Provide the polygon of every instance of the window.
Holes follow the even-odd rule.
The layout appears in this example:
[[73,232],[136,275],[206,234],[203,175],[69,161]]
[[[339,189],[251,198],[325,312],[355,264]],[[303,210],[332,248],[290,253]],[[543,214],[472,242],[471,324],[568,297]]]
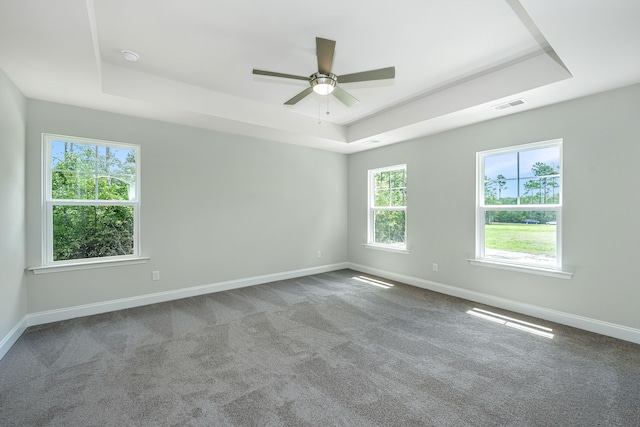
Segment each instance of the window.
[[43,134],[44,151],[43,224],[44,229],[43,254],[43,265],[67,264],[97,260],[114,260],[139,257],[139,221],[140,211],[139,175],[140,147],[133,145],[63,136]]
[[402,250],[406,250],[406,165],[398,165],[369,171],[369,195],[368,244]]
[[562,188],[562,140],[554,140],[503,149],[481,152],[477,154],[477,238],[476,259],[500,263],[559,270],[561,266]]

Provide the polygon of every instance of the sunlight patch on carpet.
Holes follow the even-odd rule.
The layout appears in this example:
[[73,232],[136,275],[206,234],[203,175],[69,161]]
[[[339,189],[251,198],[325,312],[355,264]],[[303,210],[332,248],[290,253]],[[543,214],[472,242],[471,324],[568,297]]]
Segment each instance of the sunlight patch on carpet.
[[354,279],[367,284],[379,287],[386,289],[388,289],[394,286],[393,284],[376,279],[368,277],[362,276],[354,276],[353,279]]
[[553,339],[552,329],[539,325],[527,322],[481,309],[474,308],[471,310],[467,311],[467,313],[479,318],[501,324],[505,326],[513,328],[548,338]]

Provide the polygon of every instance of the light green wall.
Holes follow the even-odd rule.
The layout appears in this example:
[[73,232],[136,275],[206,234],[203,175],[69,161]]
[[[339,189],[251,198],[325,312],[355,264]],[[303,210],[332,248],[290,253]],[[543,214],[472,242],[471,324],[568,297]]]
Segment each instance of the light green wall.
[[[40,266],[41,250],[40,236],[41,164],[41,136],[42,132],[141,144],[141,223],[142,255],[152,257],[147,264],[27,276],[29,313],[38,312],[147,294],[326,265],[346,261],[347,156],[325,151],[56,104],[28,100],[27,137],[27,261],[29,266]],[[161,281],[151,281],[153,270],[160,270]],[[322,251],[322,258],[316,258],[317,251]]]
[[[440,134],[352,155],[349,160],[349,260],[354,263],[452,286],[466,290],[634,328],[640,328],[640,288],[635,264],[640,237],[640,229],[637,225],[640,209],[638,166],[640,154],[640,84],[605,93],[505,117]],[[575,273],[571,281],[470,265],[466,259],[473,258],[475,249],[475,154],[479,151],[557,138],[564,139],[564,243],[563,257],[565,269]],[[404,255],[367,249],[361,245],[366,241],[367,169],[407,162],[408,176],[408,245],[412,253]],[[439,264],[439,272],[431,271],[434,262]]]
[[[354,263],[605,322],[640,329],[637,305],[640,291],[633,265],[640,233],[635,225],[639,209],[636,166],[640,153],[640,84],[447,132],[349,156],[312,149],[34,100],[26,101],[4,74],[0,74],[0,200],[6,201],[0,210],[0,258],[2,277],[0,293],[0,337],[4,337],[27,314],[189,287],[349,261]],[[134,143],[142,145],[142,253],[152,261],[140,265],[37,275],[22,273],[25,266],[39,266],[41,253],[41,132]],[[554,138],[564,138],[564,265],[575,274],[571,281],[473,266],[466,261],[474,255],[475,152]],[[409,178],[408,227],[410,255],[400,255],[363,248],[366,237],[366,181],[368,169],[407,162]],[[161,270],[161,281],[151,281],[152,270]],[[440,264],[438,273],[431,271],[432,262]],[[319,249],[324,257],[315,258]]]
[[25,99],[4,73],[0,69],[0,220],[0,341],[26,316],[26,295],[24,283],[25,253]]

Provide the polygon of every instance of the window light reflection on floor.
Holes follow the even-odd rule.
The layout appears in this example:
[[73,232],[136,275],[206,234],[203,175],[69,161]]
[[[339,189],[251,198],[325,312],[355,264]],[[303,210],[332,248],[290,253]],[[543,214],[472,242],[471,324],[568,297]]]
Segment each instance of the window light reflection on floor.
[[553,339],[552,329],[539,325],[523,321],[481,309],[475,308],[471,310],[467,311],[468,314],[513,328],[551,339]]
[[376,279],[368,277],[362,276],[354,276],[353,279],[354,279],[367,284],[379,287],[386,289],[388,289],[394,286],[393,284]]

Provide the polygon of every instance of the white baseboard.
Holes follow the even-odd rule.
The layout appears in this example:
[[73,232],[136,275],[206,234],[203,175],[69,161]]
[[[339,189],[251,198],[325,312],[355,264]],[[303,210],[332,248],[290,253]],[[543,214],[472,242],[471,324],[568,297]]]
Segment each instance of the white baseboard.
[[133,297],[28,314],[0,341],[0,360],[5,355],[26,329],[27,327],[85,316],[152,304],[266,283],[333,271],[347,268],[449,295],[505,309],[616,338],[640,344],[640,330],[624,326],[523,303],[418,278],[348,262],[334,264],[252,277]]
[[0,342],[0,359],[2,359],[13,345],[17,341],[28,326],[28,317],[24,316],[12,329]]
[[38,325],[85,316],[103,313],[174,300],[228,290],[305,276],[348,268],[348,263],[341,263],[258,276],[209,284],[174,290],[108,301],[28,314],[28,326]]
[[468,290],[440,283],[378,269],[354,263],[348,263],[349,268],[361,272],[374,275],[418,287],[488,305],[547,320],[573,327],[635,343],[640,344],[640,329],[633,328],[542,307]]

